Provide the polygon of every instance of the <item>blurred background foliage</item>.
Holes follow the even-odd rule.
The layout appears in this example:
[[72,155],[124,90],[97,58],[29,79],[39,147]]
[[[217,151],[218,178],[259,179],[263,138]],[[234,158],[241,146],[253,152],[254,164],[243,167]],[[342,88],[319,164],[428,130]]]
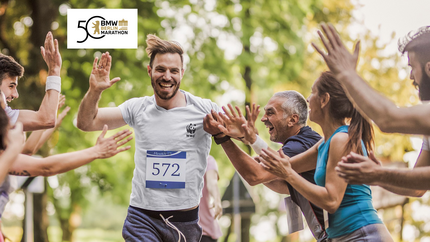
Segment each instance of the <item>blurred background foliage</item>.
[[[10,104],[12,108],[38,109],[44,93],[44,84],[47,72],[39,50],[48,31],[52,31],[59,42],[63,63],[61,74],[62,80],[62,93],[66,95],[66,104],[72,108],[59,130],[40,152],[42,156],[79,150],[94,145],[99,132],[84,133],[76,128],[75,121],[80,101],[88,89],[88,80],[94,58],[100,56],[102,52],[109,51],[113,58],[111,78],[120,76],[122,80],[103,93],[99,107],[117,106],[129,98],[153,94],[146,68],[149,61],[145,51],[147,34],[154,33],[162,38],[178,40],[186,50],[185,63],[186,72],[180,88],[199,96],[211,99],[221,105],[231,103],[244,109],[245,104],[255,102],[263,107],[275,92],[290,89],[300,91],[306,98],[309,94],[311,86],[321,72],[327,69],[321,58],[310,46],[310,42],[318,42],[316,31],[320,22],[332,22],[351,51],[357,38],[362,40],[361,56],[358,66],[359,73],[375,88],[401,106],[418,103],[417,96],[408,78],[406,66],[399,55],[383,53],[387,43],[380,43],[378,37],[368,32],[351,34],[350,24],[360,25],[351,12],[360,5],[349,0],[203,0],[178,0],[174,1],[144,0],[78,0],[0,0],[0,49],[3,54],[11,55],[25,67],[25,74],[19,83],[20,98]],[[40,214],[35,217],[35,223],[41,224],[35,233],[39,241],[121,241],[121,229],[128,203],[134,166],[134,143],[131,150],[106,160],[97,160],[88,165],[58,176],[50,181],[46,192],[35,198]],[[138,49],[118,50],[67,49],[67,12],[68,8],[138,8]],[[268,241],[306,241],[307,235],[285,237],[286,231],[281,225],[285,219],[278,208],[282,197],[260,185],[250,189],[256,203],[257,213],[252,217],[251,241],[265,241],[257,232],[267,224],[273,231],[273,237],[269,233]],[[406,161],[403,156],[413,150],[409,135],[383,134],[376,128],[376,154],[385,161]],[[218,162],[221,176],[219,184],[222,194],[235,171],[220,146],[213,145],[211,153]],[[19,239],[21,231],[11,229],[21,225],[15,221],[23,217],[11,215],[5,225],[10,225],[11,237]],[[417,222],[408,214],[406,223],[412,224],[422,233],[417,237],[426,235],[423,223]],[[92,240],[88,234],[97,235],[96,229],[116,232],[111,235]],[[269,138],[263,124],[258,121],[258,128],[262,137],[268,142]],[[224,217],[221,221],[224,229],[229,226],[229,219]],[[321,131],[315,124],[310,124],[315,130]],[[394,238],[398,231],[392,231]],[[273,148],[281,147],[272,143]]]

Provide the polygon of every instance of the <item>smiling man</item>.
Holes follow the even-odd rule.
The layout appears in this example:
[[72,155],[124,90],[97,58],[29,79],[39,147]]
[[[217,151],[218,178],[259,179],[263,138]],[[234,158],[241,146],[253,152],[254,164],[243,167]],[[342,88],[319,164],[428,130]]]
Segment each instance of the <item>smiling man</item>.
[[[221,145],[234,167],[245,180],[252,186],[263,184],[275,192],[282,194],[289,194],[290,196],[285,198],[289,218],[301,217],[300,211],[304,214],[311,232],[318,241],[326,237],[324,223],[323,210],[311,203],[288,183],[269,172],[228,137],[237,138],[250,145],[258,155],[262,148],[269,147],[256,133],[254,126],[259,111],[254,104],[251,110],[247,108],[248,121],[244,118],[238,108],[237,114],[229,104],[230,112],[223,107],[225,114],[212,113],[205,118],[204,125],[205,130],[215,135],[215,142]],[[281,152],[290,157],[298,155],[315,146],[321,140],[321,136],[306,125],[308,114],[308,106],[305,99],[300,93],[292,90],[275,93],[265,106],[265,113],[261,119],[268,130],[271,142],[282,143]],[[312,161],[292,164],[295,169],[300,170],[300,175],[310,182],[315,183],[314,178],[316,163]],[[299,219],[289,219],[289,229],[290,233],[297,231],[303,225]]]
[[[38,111],[11,109],[8,105],[5,110],[10,119],[12,125],[18,121],[22,123],[24,131],[31,131],[50,128],[54,127],[56,122],[56,117],[59,97],[59,93],[61,90],[61,84],[60,73],[62,61],[61,56],[59,52],[58,41],[53,39],[52,33],[50,31],[46,37],[44,47],[41,47],[41,54],[48,67],[48,76],[46,82],[46,93]],[[18,85],[18,79],[22,77],[25,69],[11,57],[6,55],[0,54],[0,90],[4,93],[7,103],[19,97],[17,89]]]
[[184,74],[183,61],[183,51],[180,45],[175,42],[163,40],[153,35],[147,35],[147,50],[150,62],[147,69],[155,95],[129,99],[118,107],[108,108],[97,108],[102,92],[117,82],[120,78],[108,79],[111,66],[111,56],[107,53],[103,54],[98,67],[96,57],[90,79],[90,87],[80,106],[77,120],[78,127],[85,131],[101,130],[104,124],[108,124],[109,128],[114,129],[128,124],[133,128],[136,135],[135,168],[132,183],[132,191],[128,213],[123,230],[123,236],[126,242],[137,241],[161,242],[166,241],[184,241],[199,242],[203,231],[198,224],[198,208],[203,186],[203,178],[207,164],[207,158],[211,145],[211,135],[203,130],[203,119],[212,109],[219,110],[218,106],[209,100],[197,97],[180,89],[180,85]]

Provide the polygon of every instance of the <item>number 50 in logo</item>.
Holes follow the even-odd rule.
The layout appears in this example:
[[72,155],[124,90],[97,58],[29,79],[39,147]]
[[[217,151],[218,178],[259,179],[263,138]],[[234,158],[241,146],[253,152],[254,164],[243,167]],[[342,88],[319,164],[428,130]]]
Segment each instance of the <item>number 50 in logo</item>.
[[[93,16],[87,21],[83,20],[79,20],[78,23],[78,28],[81,28],[85,30],[86,34],[86,38],[80,41],[77,41],[77,43],[82,43],[84,42],[90,37],[94,39],[100,39],[104,37],[105,37],[105,35],[101,35],[100,32],[100,24],[101,20],[105,20],[106,19],[100,16]],[[94,25],[89,27],[94,29],[94,30],[92,34],[90,32],[92,31],[88,31],[88,25],[90,22]],[[81,24],[82,23],[86,26],[82,26]]]

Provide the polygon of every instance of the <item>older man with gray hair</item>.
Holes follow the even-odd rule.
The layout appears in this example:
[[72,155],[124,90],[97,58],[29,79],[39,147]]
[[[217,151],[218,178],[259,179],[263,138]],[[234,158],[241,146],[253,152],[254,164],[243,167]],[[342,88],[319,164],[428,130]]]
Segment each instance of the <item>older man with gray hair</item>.
[[[229,103],[228,108],[223,107],[225,114],[213,112],[207,115],[204,121],[204,129],[215,136],[215,142],[221,145],[235,168],[248,183],[253,186],[261,183],[276,192],[291,195],[285,199],[289,221],[289,233],[294,232],[303,228],[300,211],[304,214],[310,229],[316,239],[319,240],[325,237],[323,210],[308,201],[289,184],[266,170],[255,160],[236,145],[230,138],[236,138],[251,146],[258,155],[263,148],[269,147],[258,135],[254,125],[259,112],[259,107],[253,104],[251,109],[247,106],[247,120],[236,106],[236,112]],[[271,141],[284,144],[280,151],[290,157],[296,156],[314,146],[319,144],[321,136],[306,125],[308,114],[308,107],[305,98],[299,93],[295,91],[282,91],[274,94],[265,107],[265,113],[261,120],[269,130]],[[311,162],[299,164],[292,164],[294,168],[304,172],[300,173],[304,178],[313,183],[316,164]]]

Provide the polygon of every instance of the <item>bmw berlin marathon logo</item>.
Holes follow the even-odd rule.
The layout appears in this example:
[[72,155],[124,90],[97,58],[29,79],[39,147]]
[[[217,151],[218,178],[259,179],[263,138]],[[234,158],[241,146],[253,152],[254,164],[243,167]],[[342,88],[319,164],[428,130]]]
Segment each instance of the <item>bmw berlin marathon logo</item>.
[[[123,35],[128,35],[128,21],[123,19],[124,20],[107,20],[100,16],[92,16],[88,21],[82,20],[78,21],[78,28],[81,28],[85,30],[87,35],[83,40],[76,42],[81,43],[86,41],[90,37],[94,39],[100,39],[108,35],[114,35],[118,34]],[[91,23],[92,25],[91,30],[88,29],[88,25]]]
[[137,9],[68,9],[67,16],[67,45],[68,49],[81,49],[85,48],[100,49],[133,49],[137,48]]

